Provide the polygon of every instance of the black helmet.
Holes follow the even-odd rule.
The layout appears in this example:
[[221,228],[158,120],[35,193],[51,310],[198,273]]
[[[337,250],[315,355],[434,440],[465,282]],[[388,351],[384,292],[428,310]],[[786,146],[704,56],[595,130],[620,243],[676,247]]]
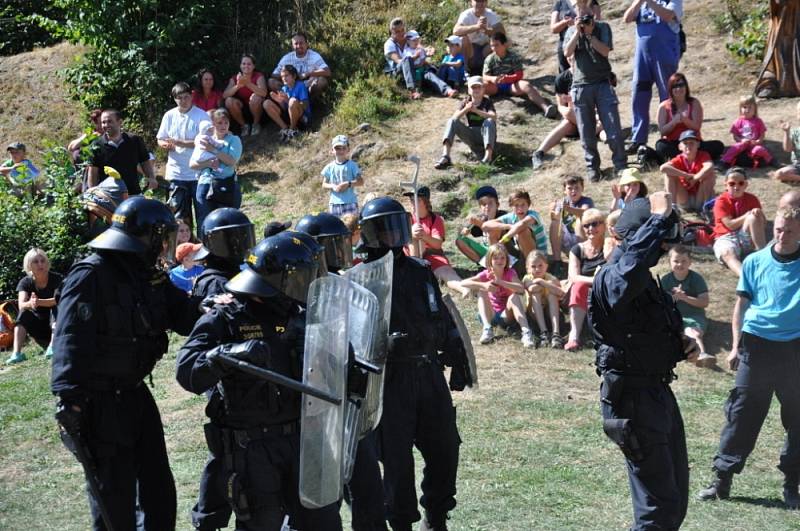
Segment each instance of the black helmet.
[[246,215],[236,208],[221,208],[213,211],[204,220],[201,228],[203,248],[195,254],[195,259],[202,260],[211,255],[221,259],[233,266],[241,265],[247,255],[247,251],[256,244],[254,226]]
[[318,258],[322,256],[322,248],[309,238],[316,248],[309,247],[302,239],[295,236],[302,233],[283,232],[277,235],[264,239],[253,248],[246,259],[244,269],[226,284],[226,289],[234,293],[262,297],[271,297],[282,294],[298,302],[305,303],[311,282],[327,272],[321,270]]
[[123,201],[113,213],[111,226],[88,244],[91,248],[117,251],[136,254],[142,257],[145,263],[154,265],[159,256],[173,257],[176,243],[177,224],[167,206],[156,200],[146,198],[142,196],[136,196]]
[[359,216],[359,222],[361,229],[361,238],[367,248],[399,248],[410,242],[411,234],[410,217],[402,205],[397,201],[389,197],[379,197],[368,202],[364,205]]
[[314,237],[325,249],[325,256],[328,267],[337,270],[348,268],[352,266],[353,259],[351,233],[341,219],[329,213],[324,212],[315,214],[309,214],[300,219],[295,230],[305,232]]

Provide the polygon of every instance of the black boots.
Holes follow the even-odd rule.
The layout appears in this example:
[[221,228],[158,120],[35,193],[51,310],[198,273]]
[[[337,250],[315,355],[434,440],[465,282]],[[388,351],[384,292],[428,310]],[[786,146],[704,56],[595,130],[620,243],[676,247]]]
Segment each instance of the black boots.
[[718,471],[716,473],[716,477],[709,486],[698,493],[698,499],[705,501],[717,499],[725,499],[729,498],[732,481],[732,475],[727,473],[722,473]]

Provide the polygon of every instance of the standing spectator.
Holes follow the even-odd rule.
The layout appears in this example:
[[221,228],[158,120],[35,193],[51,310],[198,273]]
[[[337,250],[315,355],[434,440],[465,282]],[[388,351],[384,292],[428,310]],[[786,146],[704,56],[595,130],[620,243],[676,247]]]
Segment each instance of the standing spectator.
[[139,181],[138,170],[140,166],[146,178],[148,189],[155,189],[158,185],[155,174],[152,159],[141,137],[122,131],[123,123],[121,113],[115,109],[105,109],[101,115],[101,127],[104,133],[93,142],[90,147],[92,154],[89,164],[87,183],[89,188],[95,186],[107,177],[104,168],[108,166],[116,170],[124,181],[131,196],[143,193]]
[[687,130],[680,134],[680,146],[682,153],[662,165],[659,170],[664,174],[664,188],[672,196],[679,207],[701,212],[704,203],[713,197],[716,175],[710,155],[706,152],[699,150],[700,141],[696,132],[692,130]]
[[549,233],[553,259],[557,261],[561,260],[562,253],[569,253],[574,245],[585,239],[583,233],[576,227],[576,223],[587,209],[595,207],[592,199],[583,195],[584,185],[584,179],[579,176],[568,176],[562,181],[564,196],[561,200],[554,201],[551,207],[550,216],[551,221]]
[[[167,112],[163,117],[156,137],[159,146],[167,152],[168,156],[165,171],[165,178],[170,184],[170,189],[183,188],[188,197],[194,198],[194,210],[197,211],[198,205],[196,198],[197,182],[197,174],[190,166],[190,160],[194,150],[195,138],[200,132],[200,125],[204,122],[208,123],[208,114],[192,103],[193,98],[188,84],[180,82],[172,86],[171,95],[177,106]],[[186,220],[192,222],[192,209],[187,200],[182,214]]]
[[282,141],[289,141],[297,136],[300,127],[309,124],[311,117],[311,109],[308,91],[304,83],[299,82],[297,72],[293,66],[287,65],[281,69],[281,78],[284,85],[277,91],[271,91],[269,97],[264,103],[263,107],[268,115],[280,128],[280,136]]
[[50,263],[46,253],[42,250],[34,247],[27,252],[23,259],[23,269],[26,274],[17,285],[19,314],[14,327],[14,339],[12,355],[6,360],[6,364],[20,363],[26,359],[22,349],[28,336],[32,337],[46,352],[46,357],[52,356],[50,345],[53,324],[55,320],[55,310],[56,304],[55,293],[59,288],[63,279],[60,274],[50,271]]
[[503,230],[499,229],[490,230],[485,228],[485,223],[507,214],[504,210],[499,210],[499,201],[497,192],[494,187],[486,185],[476,189],[475,196],[480,212],[476,215],[469,215],[468,220],[468,225],[463,228],[455,243],[457,248],[471,261],[480,265],[481,259],[485,256],[489,246],[498,242],[502,236]]
[[[575,4],[577,0],[555,0],[551,13],[550,24],[550,29],[553,34],[558,34],[559,37],[557,47],[558,70],[559,74],[570,69],[570,65],[566,57],[563,52],[563,44],[566,31],[569,27],[573,25],[576,17]],[[601,8],[597,0],[591,0],[590,5],[594,16],[596,20],[601,19]]]
[[[469,96],[462,101],[458,109],[447,122],[444,134],[442,156],[434,166],[437,170],[449,167],[452,163],[450,152],[456,136],[468,145],[472,152],[478,157],[482,157],[481,162],[490,163],[493,157],[496,138],[496,121],[497,117],[494,105],[485,93],[483,81],[480,76],[471,76],[468,81],[469,89]],[[466,125],[460,120],[466,117]]]
[[545,100],[531,83],[523,79],[523,64],[522,57],[515,52],[509,49],[506,35],[501,32],[495,32],[492,36],[490,42],[493,53],[486,57],[483,66],[483,79],[485,86],[485,91],[488,96],[500,95],[525,97],[540,109],[547,118],[554,119],[559,115],[557,108]]
[[332,151],[335,159],[324,167],[321,173],[322,177],[322,188],[330,190],[329,207],[329,212],[337,217],[341,217],[346,214],[358,215],[358,201],[354,187],[363,186],[364,182],[359,165],[350,159],[349,140],[346,135],[337,135],[332,142]]
[[483,231],[500,230],[507,231],[500,239],[499,243],[508,244],[513,240],[524,261],[528,254],[535,249],[542,251],[546,253],[548,249],[546,229],[538,212],[530,208],[531,204],[530,195],[522,189],[517,189],[511,193],[508,203],[512,211],[494,220],[487,220],[483,225]]
[[564,52],[567,58],[573,58],[573,80],[571,97],[574,103],[578,128],[584,153],[589,179],[592,183],[601,179],[599,154],[597,148],[597,115],[599,115],[611,151],[615,170],[620,171],[626,167],[627,163],[619,117],[617,96],[611,84],[612,74],[608,56],[613,47],[611,27],[605,22],[595,21],[588,0],[579,0],[576,4],[578,16],[573,26],[568,29],[565,38]]
[[195,87],[192,91],[192,104],[196,107],[207,112],[210,117],[212,111],[224,105],[224,99],[221,92],[216,87],[216,79],[212,71],[206,68],[202,68],[198,73],[196,77]]
[[570,251],[569,260],[569,302],[570,330],[568,340],[563,349],[573,351],[580,348],[580,337],[583,324],[587,313],[589,292],[598,268],[606,262],[604,254],[605,224],[605,216],[599,209],[591,208],[584,211],[581,217],[582,227],[587,236],[586,241],[575,244]]
[[[783,132],[782,147],[785,152],[791,153],[791,165],[782,167],[774,172],[773,178],[783,182],[796,182],[800,181],[800,127],[792,127],[788,121],[781,122],[781,128]],[[800,118],[800,102],[798,102],[796,109],[798,118]]]
[[34,185],[40,174],[39,169],[26,157],[26,146],[20,142],[13,142],[6,147],[10,157],[0,165],[0,173],[8,179],[13,187],[25,187],[30,185]]
[[[261,130],[262,105],[268,93],[265,76],[259,71],[255,70],[255,57],[250,54],[243,54],[240,63],[240,72],[230,78],[227,86],[222,95],[225,101],[225,105],[234,121],[240,126],[242,138],[249,135],[257,136]],[[252,126],[245,121],[244,109],[248,109],[252,119]]]
[[487,48],[490,42],[490,37],[496,32],[505,32],[499,16],[491,10],[487,8],[488,0],[471,0],[471,7],[460,14],[453,30],[454,34],[463,38],[462,49],[468,64],[468,70],[471,75],[478,75],[482,73],[484,60],[487,55]]
[[734,142],[726,151],[721,160],[725,167],[738,163],[738,158],[743,155],[747,157],[750,164],[756,168],[761,165],[772,165],[773,157],[764,145],[764,140],[767,128],[763,121],[758,117],[758,110],[756,100],[752,95],[740,97],[739,106],[740,116],[735,120],[730,129]]
[[181,290],[191,294],[195,280],[203,271],[204,267],[197,262],[195,258],[196,253],[204,246],[199,243],[194,243],[186,242],[178,245],[175,252],[175,259],[179,265],[169,270],[169,276],[172,283]]
[[298,73],[298,80],[303,82],[308,91],[310,98],[317,99],[328,86],[331,75],[331,70],[319,53],[309,48],[307,36],[302,32],[297,32],[292,37],[291,42],[293,50],[282,57],[273,71],[267,85],[272,92],[280,90],[282,83],[281,71],[285,65],[292,65]]
[[73,162],[77,165],[81,160],[81,149],[92,142],[91,141],[102,134],[101,121],[102,109],[93,109],[89,115],[89,121],[91,125],[91,131],[86,132],[86,130],[77,137],[70,141],[67,148],[71,155]]
[[724,149],[723,143],[717,140],[704,141],[701,137],[701,131],[704,115],[703,107],[699,99],[691,95],[687,79],[682,73],[677,72],[669,77],[668,86],[669,98],[661,102],[658,109],[658,125],[661,138],[655,143],[655,149],[662,163],[671,159],[679,154],[679,137],[685,130],[694,130],[700,140],[699,149],[708,153],[713,160],[717,160],[721,155]]
[[716,198],[713,211],[715,220],[714,231],[714,253],[719,262],[725,265],[740,277],[743,257],[752,251],[762,249],[766,244],[766,221],[760,202],[756,196],[745,191],[748,185],[748,178],[744,168],[734,167],[728,170],[725,175],[726,190]]
[[786,440],[781,453],[778,468],[784,474],[783,497],[786,508],[797,509],[800,505],[798,483],[800,479],[800,412],[800,364],[796,361],[800,347],[800,218],[800,209],[784,208],[777,212],[774,227],[774,245],[753,254],[745,260],[736,290],[737,297],[732,316],[733,347],[727,359],[731,369],[738,370],[734,387],[724,408],[726,421],[721,434],[719,448],[712,462],[716,477],[710,486],[699,493],[700,500],[724,499],[729,498],[733,475],[741,473],[748,457],[754,448],[762,425],[768,413],[773,394],[778,397]]
[[633,116],[631,153],[636,153],[639,146],[647,144],[649,124],[649,111],[653,83],[655,83],[662,102],[670,97],[667,85],[669,78],[677,71],[680,58],[679,32],[683,13],[683,0],[633,0],[624,14],[625,23],[636,22],[636,47],[634,61],[632,85],[632,112]]
[[716,359],[714,355],[708,353],[703,338],[707,325],[705,309],[709,304],[708,288],[705,280],[700,274],[690,269],[692,262],[689,249],[681,245],[676,245],[669,250],[669,261],[671,272],[661,278],[662,289],[671,295],[681,314],[685,335],[695,340],[700,350],[695,365],[702,367],[711,367],[716,365]]

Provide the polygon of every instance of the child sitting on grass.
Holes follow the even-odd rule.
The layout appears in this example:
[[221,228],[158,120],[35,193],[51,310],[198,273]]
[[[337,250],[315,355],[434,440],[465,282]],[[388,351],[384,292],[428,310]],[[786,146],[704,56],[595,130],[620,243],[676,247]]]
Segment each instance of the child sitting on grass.
[[465,61],[461,50],[462,42],[462,38],[455,35],[450,35],[445,41],[447,45],[448,53],[444,57],[437,70],[438,77],[447,83],[451,88],[458,89],[466,82],[465,69]]
[[548,243],[546,231],[540,215],[530,208],[531,202],[529,194],[525,190],[519,189],[512,192],[508,202],[513,211],[494,220],[488,220],[482,225],[485,231],[498,229],[507,231],[499,242],[507,245],[513,238],[519,250],[522,259],[526,259],[527,255],[534,250],[539,250],[548,253]]
[[716,363],[715,355],[707,353],[703,339],[707,324],[705,309],[709,304],[708,286],[700,274],[690,269],[692,263],[690,254],[688,249],[680,244],[670,249],[669,254],[670,273],[661,278],[661,284],[664,291],[671,294],[682,316],[685,335],[697,341],[700,353],[694,363],[700,367],[713,367]]
[[[773,177],[777,180],[784,182],[800,182],[800,127],[791,127],[789,121],[781,122],[781,127],[783,131],[782,149],[786,152],[791,153],[791,165],[782,167],[774,172]],[[797,103],[797,114],[799,120],[800,118],[800,102]]]
[[755,168],[760,166],[771,165],[773,161],[773,156],[763,144],[767,129],[766,125],[758,116],[758,107],[754,96],[749,95],[741,97],[739,103],[740,115],[734,122],[730,129],[734,142],[726,151],[721,158],[722,165],[726,168],[737,163],[738,158],[743,155],[751,166]]
[[575,226],[577,221],[586,209],[595,207],[592,199],[583,195],[584,187],[584,179],[579,176],[568,176],[563,179],[564,198],[556,201],[552,205],[550,214],[551,222],[549,232],[550,241],[554,260],[561,261],[562,253],[567,255],[574,245],[585,239],[583,233]]
[[281,141],[287,142],[297,136],[299,128],[308,124],[311,119],[311,108],[308,90],[304,82],[298,82],[298,73],[295,67],[291,65],[284,65],[280,72],[280,76],[283,83],[280,91],[270,91],[269,98],[263,104],[263,108],[270,118],[279,126]]
[[[565,294],[558,279],[547,271],[548,267],[547,257],[545,253],[537,250],[530,253],[526,260],[526,269],[527,273],[523,278],[523,285],[527,294],[526,306],[528,313],[534,317],[539,328],[538,347],[548,347],[559,349],[563,348],[564,343],[560,333],[560,311],[559,302]],[[551,333],[548,332],[545,315],[546,310],[551,324]]]
[[476,275],[462,281],[462,286],[475,290],[478,294],[478,310],[484,328],[479,340],[481,344],[489,344],[494,338],[494,326],[506,326],[515,320],[522,330],[522,343],[525,348],[531,348],[535,346],[530,328],[527,319],[523,301],[521,295],[526,291],[516,273],[510,266],[508,252],[502,244],[492,244],[487,253],[487,269]]
[[700,140],[696,132],[692,130],[685,130],[679,137],[679,146],[682,153],[661,166],[660,170],[664,175],[665,190],[671,194],[676,204],[680,207],[696,211],[700,211],[705,203],[714,196],[714,188],[716,176],[711,158],[707,152],[699,150]]

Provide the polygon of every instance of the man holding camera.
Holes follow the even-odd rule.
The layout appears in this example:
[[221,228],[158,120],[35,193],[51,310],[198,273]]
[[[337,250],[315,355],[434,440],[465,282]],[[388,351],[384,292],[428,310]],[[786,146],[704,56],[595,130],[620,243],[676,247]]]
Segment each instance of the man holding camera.
[[575,107],[577,125],[585,156],[588,178],[591,182],[597,182],[601,178],[599,154],[597,148],[596,121],[596,112],[599,116],[606,134],[615,170],[620,171],[626,167],[627,163],[618,109],[618,100],[611,83],[613,74],[607,57],[613,48],[611,28],[607,23],[595,20],[588,0],[578,0],[576,4],[577,18],[565,34],[564,55],[573,60],[573,82],[571,94]]

